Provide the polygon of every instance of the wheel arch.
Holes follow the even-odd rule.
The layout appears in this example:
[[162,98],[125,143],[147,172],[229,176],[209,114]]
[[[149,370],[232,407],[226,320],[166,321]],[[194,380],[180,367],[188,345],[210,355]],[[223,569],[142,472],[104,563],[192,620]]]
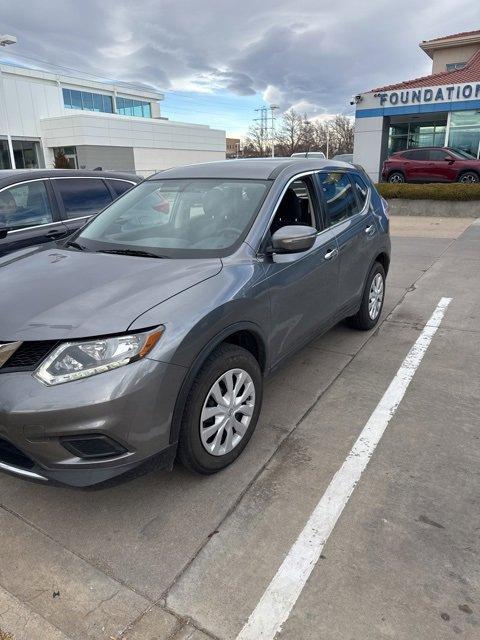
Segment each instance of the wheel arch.
[[263,374],[267,370],[268,362],[266,342],[259,328],[255,323],[247,321],[241,321],[228,326],[214,336],[202,349],[198,354],[187,372],[178,394],[173,413],[170,434],[170,443],[177,443],[184,409],[192,383],[209,355],[220,345],[226,343],[238,345],[246,349],[256,358]]

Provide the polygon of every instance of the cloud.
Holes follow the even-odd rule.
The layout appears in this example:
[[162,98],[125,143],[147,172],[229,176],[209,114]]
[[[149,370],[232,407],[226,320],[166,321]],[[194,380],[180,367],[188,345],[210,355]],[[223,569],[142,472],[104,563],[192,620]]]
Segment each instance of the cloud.
[[317,118],[332,113],[350,113],[349,96],[379,85],[428,73],[430,60],[416,47],[420,40],[469,29],[480,23],[480,3],[476,0],[403,0],[401,7],[386,0],[344,0],[338,4],[322,0],[265,0],[261,3],[251,0],[143,0],[141,4],[122,0],[84,0],[80,3],[72,0],[31,1],[27,11],[24,3],[9,3],[2,7],[2,30],[18,35],[17,53],[31,59],[50,60],[60,65],[119,80],[146,83],[162,90],[186,89],[200,92],[225,92],[239,96],[261,95],[267,103],[277,103],[283,110],[293,107]]

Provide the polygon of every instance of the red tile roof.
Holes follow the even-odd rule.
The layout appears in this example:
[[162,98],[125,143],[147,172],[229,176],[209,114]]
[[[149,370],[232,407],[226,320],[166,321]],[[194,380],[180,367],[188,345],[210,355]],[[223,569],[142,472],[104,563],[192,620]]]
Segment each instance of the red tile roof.
[[378,88],[371,90],[376,92],[430,86],[444,85],[480,82],[480,48],[470,59],[464,68],[457,70],[443,72],[414,79]]
[[472,30],[474,31],[470,31],[462,32],[446,36],[434,38],[434,39],[423,41],[423,43],[427,43],[439,41],[443,40],[447,40],[454,39],[467,36],[476,35],[480,35],[480,30]]

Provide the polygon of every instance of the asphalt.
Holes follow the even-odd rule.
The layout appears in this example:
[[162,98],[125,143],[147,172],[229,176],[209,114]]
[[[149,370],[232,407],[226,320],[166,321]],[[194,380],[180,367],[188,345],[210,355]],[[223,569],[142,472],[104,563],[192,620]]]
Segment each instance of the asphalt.
[[267,382],[263,411],[254,437],[237,463],[224,472],[208,478],[192,476],[178,466],[172,473],[154,473],[124,484],[93,492],[35,485],[4,475],[0,476],[0,630],[11,632],[16,640],[234,640],[245,623],[442,296],[453,298],[447,313],[405,395],[278,637],[282,640],[343,640],[480,638],[479,500],[480,496],[480,223],[466,220],[394,218],[392,222],[393,256],[381,326],[369,333],[355,332],[342,323],[307,347]]

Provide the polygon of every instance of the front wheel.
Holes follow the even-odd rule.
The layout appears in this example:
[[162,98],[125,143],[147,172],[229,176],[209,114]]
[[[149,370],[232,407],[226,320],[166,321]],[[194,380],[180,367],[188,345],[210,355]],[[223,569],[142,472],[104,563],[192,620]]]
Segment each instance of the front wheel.
[[458,179],[458,182],[465,184],[472,184],[479,183],[480,181],[479,175],[475,172],[473,171],[469,171],[461,174]]
[[200,370],[192,385],[185,407],[180,434],[178,453],[180,460],[188,469],[203,474],[212,474],[231,464],[241,453],[247,444],[256,427],[262,403],[262,375],[258,362],[249,351],[232,344],[223,344],[213,351]]
[[368,275],[360,307],[357,313],[349,318],[349,322],[354,328],[365,331],[374,328],[378,322],[383,307],[385,292],[385,271],[383,267],[380,263],[376,262],[373,266]]

